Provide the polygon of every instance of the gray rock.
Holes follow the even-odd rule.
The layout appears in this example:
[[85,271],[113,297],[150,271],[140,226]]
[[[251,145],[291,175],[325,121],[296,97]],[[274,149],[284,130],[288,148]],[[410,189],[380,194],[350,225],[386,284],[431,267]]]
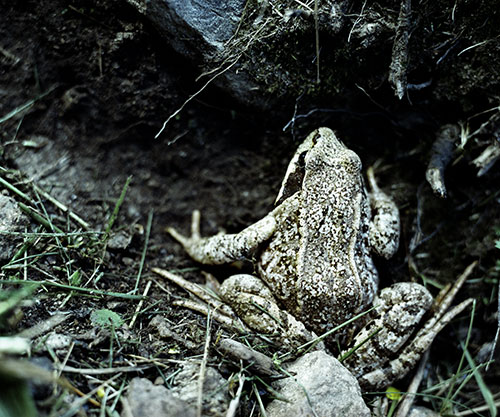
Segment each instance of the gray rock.
[[130,244],[132,240],[133,235],[126,230],[122,230],[115,233],[113,233],[108,241],[107,248],[113,250],[125,250]]
[[15,200],[7,196],[0,194],[0,261],[5,261],[10,259],[15,253],[17,245],[22,242],[23,238],[21,236],[13,234],[12,233],[24,232],[24,228],[28,223],[28,219],[20,210]]
[[122,416],[143,417],[195,417],[195,409],[179,398],[172,392],[163,386],[155,385],[150,381],[144,378],[134,378],[130,383],[128,388],[127,405],[127,409],[128,413],[123,412]]
[[207,55],[221,49],[223,45],[233,34],[237,26],[246,1],[242,0],[230,0],[221,2],[217,0],[126,0],[134,7],[152,21],[159,31],[168,41],[176,51],[192,59],[194,53]]
[[[203,388],[203,416],[225,416],[230,399],[227,387],[227,382],[215,368],[207,367],[205,373]],[[175,382],[172,391],[182,400],[189,404],[196,405],[198,397],[198,386],[200,367],[198,363],[187,362],[183,365],[183,369],[176,375]]]
[[323,351],[316,351],[305,355],[286,367],[287,371],[294,375],[294,378],[287,378],[276,382],[273,387],[288,401],[273,400],[268,406],[266,410],[268,417],[288,417],[311,416],[315,415],[319,417],[349,416],[370,417],[370,411],[363,401],[359,384],[352,374],[337,360]]

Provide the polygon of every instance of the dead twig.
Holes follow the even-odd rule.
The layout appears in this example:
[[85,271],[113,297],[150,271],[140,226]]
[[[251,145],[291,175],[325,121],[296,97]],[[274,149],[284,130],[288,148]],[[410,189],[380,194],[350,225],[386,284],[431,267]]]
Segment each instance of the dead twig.
[[206,369],[207,364],[208,360],[208,353],[210,342],[211,317],[210,312],[209,311],[209,313],[207,316],[207,325],[205,343],[203,357],[200,366],[200,372],[198,382],[197,410],[197,416],[202,417],[203,395],[203,387],[205,379]]
[[133,327],[141,309],[144,302],[145,297],[146,298],[152,284],[152,281],[148,281],[144,290],[143,294],[143,298],[139,301],[132,319],[129,324],[130,329],[131,328]]
[[238,362],[241,361],[249,366],[249,368],[260,374],[268,376],[274,376],[280,373],[275,369],[274,362],[269,356],[256,351],[233,339],[223,339],[218,346],[221,351],[232,359]]
[[455,143],[460,136],[460,128],[456,125],[452,124],[448,124],[441,127],[436,136],[436,139],[432,146],[430,160],[426,172],[426,179],[430,185],[434,193],[440,197],[445,198],[447,193],[445,185],[444,175],[444,171],[451,161],[455,147]]
[[52,316],[48,318],[48,319],[22,331],[18,335],[18,336],[29,339],[32,339],[41,335],[49,331],[55,327],[62,323],[72,316],[72,314],[59,313]]

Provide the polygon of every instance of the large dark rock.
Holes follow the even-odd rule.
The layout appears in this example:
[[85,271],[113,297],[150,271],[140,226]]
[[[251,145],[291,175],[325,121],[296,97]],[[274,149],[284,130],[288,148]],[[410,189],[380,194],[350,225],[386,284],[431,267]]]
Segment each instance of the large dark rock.
[[222,49],[223,45],[234,33],[238,24],[245,2],[244,0],[230,0],[221,2],[217,0],[126,0],[149,19],[177,52],[189,58],[199,58],[206,59],[206,55],[212,54],[218,50]]

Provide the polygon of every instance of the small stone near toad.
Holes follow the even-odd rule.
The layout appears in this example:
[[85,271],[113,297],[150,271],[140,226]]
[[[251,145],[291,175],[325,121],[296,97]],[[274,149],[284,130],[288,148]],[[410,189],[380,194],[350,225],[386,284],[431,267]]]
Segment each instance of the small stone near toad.
[[125,230],[122,230],[117,233],[113,234],[110,238],[107,245],[108,249],[115,250],[124,250],[130,245],[132,238],[132,234]]
[[57,333],[51,333],[47,338],[44,343],[45,349],[50,350],[56,351],[57,350],[64,349],[70,346],[72,339],[70,336]]
[[266,410],[268,417],[294,417],[314,415],[321,417],[351,416],[370,417],[370,412],[363,400],[358,382],[350,372],[337,360],[323,351],[315,351],[305,355],[286,367],[287,371],[294,376],[274,382],[273,387],[286,401],[274,400],[267,406]]
[[410,410],[408,417],[439,417],[440,415],[441,414],[435,412],[435,411],[429,409],[421,406],[413,406]]
[[134,417],[195,417],[195,408],[189,405],[184,401],[178,398],[174,393],[163,386],[154,385],[152,382],[145,378],[140,378],[136,377],[130,383],[128,389],[128,395],[126,399],[129,407],[130,414]]
[[[207,367],[205,371],[203,390],[203,405],[202,416],[225,416],[230,399],[227,387],[227,382],[220,374],[217,370],[211,367]],[[181,371],[175,377],[174,384],[172,390],[178,397],[189,405],[196,406],[198,398],[200,364],[193,362],[185,362]]]
[[25,227],[28,223],[28,219],[20,210],[16,201],[6,195],[0,194],[0,261],[7,261],[15,254],[17,247],[23,240],[22,236],[11,233],[16,233],[23,232]]

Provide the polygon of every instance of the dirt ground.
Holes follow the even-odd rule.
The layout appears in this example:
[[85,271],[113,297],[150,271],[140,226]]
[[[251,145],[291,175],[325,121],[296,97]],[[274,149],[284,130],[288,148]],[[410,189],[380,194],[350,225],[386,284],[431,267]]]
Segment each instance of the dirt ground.
[[[203,352],[206,318],[172,305],[172,301],[187,294],[150,272],[153,266],[180,271],[185,277],[202,283],[200,269],[164,231],[167,224],[187,233],[192,209],[201,209],[203,234],[214,234],[221,228],[235,233],[270,212],[290,156],[301,139],[314,128],[324,124],[336,130],[345,143],[359,154],[365,166],[375,164],[380,185],[396,198],[402,217],[402,241],[397,255],[389,261],[376,260],[383,286],[402,280],[424,281],[436,295],[437,287],[455,279],[473,259],[480,263],[456,302],[474,294],[477,302],[468,350],[480,362],[479,350],[494,339],[499,255],[495,245],[500,229],[499,166],[478,178],[470,161],[478,154],[481,144],[477,141],[447,169],[448,199],[436,198],[423,178],[435,132],[449,116],[449,108],[441,114],[430,114],[425,97],[417,97],[414,103],[396,103],[392,94],[384,96],[390,113],[361,92],[350,100],[350,107],[337,112],[319,112],[297,124],[294,130],[282,130],[294,113],[294,102],[286,103],[274,113],[241,106],[213,87],[187,106],[158,139],[153,139],[164,121],[196,90],[197,68],[173,52],[146,21],[122,1],[43,1],[0,2],[0,118],[35,98],[34,104],[1,123],[1,175],[32,196],[34,183],[86,221],[92,230],[103,230],[128,177],[132,178],[113,230],[113,238],[99,267],[100,278],[95,281],[96,258],[76,247],[67,252],[71,259],[60,259],[57,254],[44,257],[37,268],[28,269],[30,280],[48,279],[43,272],[67,284],[66,272],[53,267],[69,261],[91,288],[128,294],[135,286],[144,245],[148,214],[153,213],[150,235],[138,293],[142,293],[148,281],[154,280],[136,323],[120,331],[121,344],[114,354],[113,367],[131,363],[133,356],[164,359],[163,375],[174,374],[181,360]],[[78,368],[100,368],[108,366],[109,333],[102,334],[89,318],[93,311],[105,308],[117,312],[129,323],[137,307],[137,301],[73,294],[48,287],[38,289],[20,321],[7,332],[13,334],[42,322],[62,309],[72,316],[54,330],[77,341],[66,364]],[[466,340],[470,310],[445,329],[433,344],[427,380],[435,381],[453,374],[461,355],[460,344]],[[166,318],[173,332],[190,343],[182,343],[174,337],[161,338],[148,324],[157,314]],[[485,403],[472,379],[456,400],[471,408]],[[63,374],[83,392],[88,392],[109,375],[90,379],[83,373]],[[500,369],[494,364],[483,376],[492,393],[497,393]],[[50,217],[62,227],[68,222],[64,214],[47,202]],[[48,415],[53,406],[44,394],[39,411]],[[156,367],[141,373],[153,381],[160,374]],[[97,415],[98,411],[87,403],[79,415]],[[235,270],[209,269],[221,279]],[[47,352],[34,350],[32,356],[51,358]],[[215,350],[209,364],[219,364],[219,356]],[[3,270],[2,280],[15,276],[8,270]],[[67,349],[55,353],[62,362]],[[123,375],[125,381],[138,373]]]

